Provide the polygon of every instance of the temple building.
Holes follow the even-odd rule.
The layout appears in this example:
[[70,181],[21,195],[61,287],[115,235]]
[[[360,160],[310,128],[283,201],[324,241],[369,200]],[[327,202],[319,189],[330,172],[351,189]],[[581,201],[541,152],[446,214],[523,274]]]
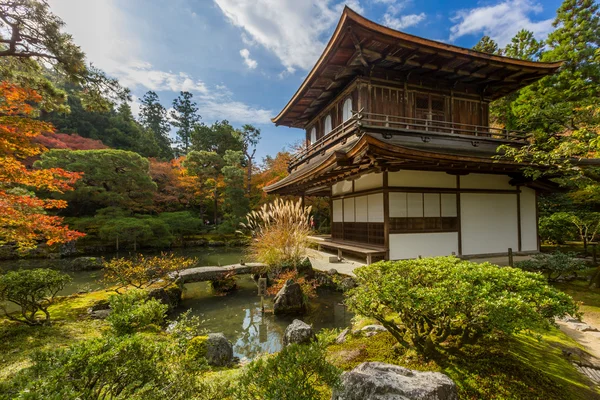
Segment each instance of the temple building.
[[289,102],[273,120],[275,124],[306,130],[306,147],[292,158],[289,165],[290,175],[265,189],[268,193],[303,196],[328,196],[331,200],[331,237],[318,239],[321,246],[366,257],[368,263],[377,259],[399,259],[456,254],[463,257],[507,254],[509,247],[516,253],[539,252],[537,204],[537,193],[556,189],[550,180],[529,180],[522,172],[524,165],[497,156],[499,145],[523,146],[529,143],[529,134],[489,125],[489,103],[556,71],[562,64],[525,61],[487,54],[414,36],[381,26],[345,8],[333,35],[316,64]]

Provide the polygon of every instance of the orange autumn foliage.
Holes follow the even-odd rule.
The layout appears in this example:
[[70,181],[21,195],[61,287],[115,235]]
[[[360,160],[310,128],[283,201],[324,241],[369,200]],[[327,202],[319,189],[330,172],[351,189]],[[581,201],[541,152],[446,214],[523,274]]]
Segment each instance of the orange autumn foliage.
[[46,200],[35,197],[29,190],[42,190],[61,193],[73,189],[73,184],[81,177],[81,173],[75,173],[56,168],[46,169],[28,169],[23,162],[26,158],[35,157],[47,149],[32,140],[41,134],[54,132],[52,125],[35,119],[36,111],[35,105],[43,100],[35,90],[23,88],[7,82],[0,82],[0,244],[13,243],[22,251],[35,247],[39,241],[44,240],[48,245],[67,242],[83,236],[83,234],[72,230],[62,224],[62,218],[48,215],[45,210],[66,207],[66,202],[59,200]]

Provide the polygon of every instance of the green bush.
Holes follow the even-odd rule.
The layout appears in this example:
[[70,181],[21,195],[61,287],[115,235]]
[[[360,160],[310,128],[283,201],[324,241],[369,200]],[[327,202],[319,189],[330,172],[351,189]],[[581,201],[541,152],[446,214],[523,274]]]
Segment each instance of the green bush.
[[[48,310],[58,292],[64,288],[67,283],[71,281],[70,276],[54,270],[48,269],[33,269],[27,270],[10,271],[4,274],[0,275],[0,307],[9,319],[32,325],[46,324],[50,323],[50,314]],[[3,303],[8,301],[15,304],[20,307],[21,311],[20,313],[9,314]],[[41,311],[45,317],[44,319],[37,319],[37,315]]]
[[83,341],[68,348],[36,353],[32,358],[33,366],[23,370],[13,379],[11,393],[6,393],[6,398],[19,399],[54,399],[58,400],[93,399],[184,399],[191,398],[193,383],[177,370],[169,359],[166,345],[138,334],[129,336],[111,336]]
[[509,267],[502,268],[488,263],[479,264],[452,257],[433,258],[391,262],[381,262],[355,269],[358,286],[348,292],[346,301],[351,310],[364,316],[374,318],[387,328],[399,343],[429,357],[437,355],[442,348],[453,343],[456,347],[475,342],[484,337],[500,333],[509,334],[536,328],[547,328],[553,325],[555,316],[577,315],[577,306],[571,297],[549,286],[543,276]]
[[125,293],[110,296],[109,300],[111,312],[106,319],[110,325],[113,332],[118,335],[127,335],[142,330],[151,326],[159,326],[163,324],[165,320],[165,316],[168,306],[160,303],[157,299],[148,299],[148,293],[142,290],[133,289]]
[[568,217],[567,213],[555,213],[549,216],[540,218],[539,223],[539,234],[542,241],[552,243],[563,244],[568,240],[573,240],[577,238],[577,230],[575,226]]
[[191,309],[189,309],[180,315],[175,322],[171,323],[167,330],[180,350],[185,350],[187,347],[190,340],[198,336],[202,336],[206,334],[206,330],[202,326],[202,320],[198,315],[190,316]]
[[253,361],[242,374],[234,390],[233,398],[241,400],[251,399],[278,400],[282,399],[309,400],[331,397],[331,390],[339,385],[341,371],[326,360],[323,347],[318,342],[307,345],[294,344],[286,347],[278,354]]
[[524,270],[544,273],[549,281],[555,281],[560,278],[571,275],[576,275],[578,270],[579,271],[589,268],[586,262],[580,259],[576,258],[574,253],[568,253],[556,252],[552,254],[545,254],[543,253],[534,255],[528,260],[524,260],[516,263],[515,266]]

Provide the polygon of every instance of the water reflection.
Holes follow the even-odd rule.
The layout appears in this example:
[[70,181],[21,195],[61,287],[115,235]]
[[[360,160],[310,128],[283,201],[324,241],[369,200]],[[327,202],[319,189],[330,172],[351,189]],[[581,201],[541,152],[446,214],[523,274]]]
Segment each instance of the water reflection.
[[[182,305],[180,312],[190,309],[192,314],[201,316],[203,320],[203,326],[210,332],[222,332],[233,343],[235,356],[250,359],[261,353],[272,353],[281,350],[283,335],[288,324],[292,322],[293,317],[276,317],[269,313],[262,314],[256,285],[248,275],[237,276],[239,289],[234,293],[224,297],[216,296],[207,283],[193,283],[187,284]],[[312,324],[316,331],[325,328],[344,327],[349,326],[352,315],[342,303],[343,298],[342,294],[326,290],[319,290],[317,299],[311,301],[308,314],[302,317],[305,322]],[[272,298],[265,299],[267,309],[272,309]]]

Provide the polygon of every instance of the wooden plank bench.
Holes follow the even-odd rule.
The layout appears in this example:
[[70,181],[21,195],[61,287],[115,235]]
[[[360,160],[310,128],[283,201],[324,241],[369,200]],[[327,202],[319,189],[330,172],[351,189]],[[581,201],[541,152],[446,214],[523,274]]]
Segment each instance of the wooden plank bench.
[[366,256],[366,260],[367,266],[371,264],[374,256],[386,256],[386,250],[382,247],[369,247],[358,244],[331,240],[323,238],[311,237],[310,240],[318,245],[318,251],[322,248],[336,249],[338,254],[338,259],[341,259],[344,251],[345,251]]

